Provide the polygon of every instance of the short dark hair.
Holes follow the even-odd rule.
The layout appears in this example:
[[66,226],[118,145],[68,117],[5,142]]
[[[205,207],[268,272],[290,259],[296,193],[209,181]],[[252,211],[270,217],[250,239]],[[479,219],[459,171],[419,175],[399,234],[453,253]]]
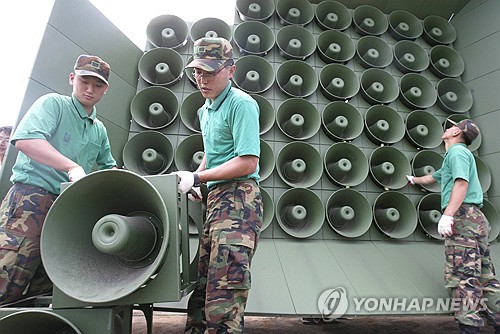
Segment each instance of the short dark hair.
[[0,132],[4,132],[8,134],[10,136],[12,132],[13,128],[12,126],[3,126],[1,127],[0,128]]

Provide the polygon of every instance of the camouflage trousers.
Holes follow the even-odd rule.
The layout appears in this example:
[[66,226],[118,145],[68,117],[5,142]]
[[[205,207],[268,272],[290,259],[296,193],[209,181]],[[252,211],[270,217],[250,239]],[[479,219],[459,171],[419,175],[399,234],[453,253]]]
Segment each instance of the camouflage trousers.
[[495,275],[495,269],[490,257],[490,247],[488,239],[490,226],[485,216],[476,205],[463,204],[454,216],[453,235],[445,239],[445,254],[446,258],[445,273],[445,286],[453,299],[460,302],[458,307],[454,310],[456,321],[466,325],[478,327],[484,326],[485,322],[481,315],[485,315],[488,320],[495,326],[500,325],[500,284]]
[[255,181],[251,180],[229,182],[213,187],[208,195],[206,219],[204,223],[200,238],[198,273],[198,281],[195,289],[189,299],[187,310],[188,315],[186,324],[185,333],[243,333],[244,321],[244,312],[251,283],[251,277],[250,268],[252,257],[256,249],[262,223],[263,209],[261,193]]
[[10,189],[2,202],[0,210],[0,304],[11,303],[23,298],[51,291],[52,285],[42,265],[40,250],[40,240],[42,227],[49,209],[56,198],[55,195],[35,186],[20,184],[15,184]]

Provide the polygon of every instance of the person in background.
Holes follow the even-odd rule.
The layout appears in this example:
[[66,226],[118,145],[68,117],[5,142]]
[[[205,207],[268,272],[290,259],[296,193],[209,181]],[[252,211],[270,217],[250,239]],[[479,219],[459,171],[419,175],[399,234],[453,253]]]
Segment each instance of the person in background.
[[451,297],[460,301],[460,306],[455,311],[455,318],[459,325],[460,333],[479,333],[481,328],[485,323],[481,315],[486,314],[488,319],[493,322],[495,333],[500,334],[500,284],[495,275],[495,270],[490,257],[490,245],[488,239],[490,226],[481,209],[483,202],[483,193],[479,180],[474,156],[467,147],[479,135],[479,130],[476,124],[469,119],[465,119],[458,123],[448,120],[453,125],[445,131],[442,136],[446,150],[442,167],[433,174],[419,177],[406,176],[410,184],[430,184],[436,182],[441,183],[441,207],[443,213],[438,224],[438,233],[445,238],[445,254],[446,258],[445,273],[445,285]]
[[244,325],[244,313],[251,284],[250,266],[252,257],[256,249],[262,223],[263,207],[261,192],[258,185],[259,173],[260,140],[259,133],[259,110],[257,102],[246,93],[232,86],[230,81],[236,70],[234,63],[231,44],[225,38],[202,38],[194,42],[194,54],[193,61],[185,67],[193,69],[193,75],[202,95],[206,99],[205,104],[199,109],[199,117],[205,152],[201,164],[195,172],[185,171],[176,172],[180,180],[178,189],[181,194],[191,192],[196,196],[189,195],[191,199],[201,201],[200,185],[205,182],[209,190],[207,198],[207,211],[200,238],[200,255],[198,267],[198,282],[188,302],[185,333],[242,333]]
[[3,126],[1,127],[0,128],[0,170],[2,167],[3,163],[11,134],[12,132],[13,127],[11,126]]
[[94,165],[99,169],[116,168],[116,162],[111,153],[106,127],[96,117],[96,105],[107,91],[110,66],[99,57],[90,55],[80,55],[77,59],[73,70],[69,75],[69,83],[72,87],[72,95],[68,96],[52,93],[43,96],[34,102],[17,127],[11,138],[11,142],[19,151],[10,179],[13,184],[3,200],[0,209],[0,305],[15,302],[21,299],[50,292],[52,288],[52,284],[43,267],[40,252],[40,240],[42,228],[48,211],[60,192],[61,183],[78,181],[91,171]]

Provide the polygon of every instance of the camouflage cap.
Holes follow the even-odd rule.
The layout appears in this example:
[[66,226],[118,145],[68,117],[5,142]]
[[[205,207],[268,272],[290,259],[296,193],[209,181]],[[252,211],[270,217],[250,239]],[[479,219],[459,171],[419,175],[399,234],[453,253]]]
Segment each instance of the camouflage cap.
[[476,124],[469,119],[465,119],[457,123],[450,119],[448,119],[449,122],[454,125],[458,127],[462,132],[463,137],[466,144],[466,145],[470,145],[475,138],[479,135],[479,129]]
[[108,80],[110,72],[110,68],[109,64],[104,61],[100,58],[96,56],[88,55],[80,55],[77,59],[74,67],[74,71],[76,75],[87,76],[94,76],[99,78],[103,81],[108,85]]
[[211,37],[205,37],[194,41],[194,52],[193,61],[186,66],[186,68],[198,68],[208,72],[214,72],[226,63],[226,61],[233,59],[232,48],[230,42],[223,38],[219,37],[215,38]]

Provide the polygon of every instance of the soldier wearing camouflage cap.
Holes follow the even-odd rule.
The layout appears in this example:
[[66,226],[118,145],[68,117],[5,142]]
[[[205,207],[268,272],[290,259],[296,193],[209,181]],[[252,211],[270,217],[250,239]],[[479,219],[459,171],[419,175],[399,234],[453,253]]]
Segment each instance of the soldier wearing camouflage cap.
[[73,89],[70,97],[56,93],[46,94],[35,101],[18,125],[9,142],[19,150],[10,179],[13,185],[6,195],[0,207],[0,306],[25,298],[52,292],[52,284],[42,266],[40,253],[40,237],[43,224],[48,211],[60,192],[61,182],[74,182],[84,177],[96,164],[98,169],[116,168],[116,162],[111,153],[107,132],[103,123],[98,119],[95,106],[107,91],[110,72],[109,64],[97,56],[89,55],[79,55],[69,75],[69,82]]
[[490,246],[488,241],[490,226],[488,221],[481,210],[483,203],[483,191],[479,180],[474,156],[466,146],[471,144],[480,132],[476,124],[470,119],[466,119],[457,123],[450,120],[451,126],[445,130],[442,136],[446,151],[441,168],[432,174],[418,177],[406,176],[411,184],[430,184],[436,182],[441,183],[441,208],[443,213],[437,227],[438,233],[445,238],[445,285],[451,297],[460,302],[454,311],[461,333],[479,333],[479,328],[485,325],[485,321],[480,314],[486,313],[495,327],[495,333],[500,333],[500,283],[496,277],[494,267],[490,257]]
[[[251,282],[250,266],[252,257],[256,249],[262,223],[263,207],[261,192],[258,185],[259,179],[260,133],[258,104],[250,95],[232,86],[230,81],[236,69],[234,63],[231,44],[225,38],[202,38],[194,42],[194,60],[185,67],[193,69],[193,75],[202,95],[206,100],[204,105],[199,109],[198,114],[204,145],[204,158],[195,172],[187,171],[175,172],[180,178],[178,189],[181,194],[190,192],[189,199],[196,201],[206,200],[207,212],[200,239],[200,257],[198,267],[198,283],[188,303],[187,314],[186,333],[243,333],[243,318]],[[208,188],[207,199],[202,199],[200,186]]]

